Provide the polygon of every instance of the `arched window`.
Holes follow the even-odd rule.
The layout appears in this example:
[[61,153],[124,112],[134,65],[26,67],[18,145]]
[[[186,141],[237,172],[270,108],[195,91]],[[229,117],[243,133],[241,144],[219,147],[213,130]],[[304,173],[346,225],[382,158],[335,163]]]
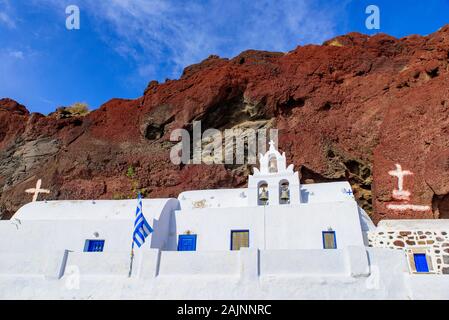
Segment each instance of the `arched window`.
[[290,202],[290,197],[289,182],[286,180],[281,180],[279,184],[279,204],[289,204]]
[[266,205],[268,204],[269,196],[268,186],[267,182],[263,181],[260,181],[258,185],[258,205]]
[[277,159],[275,155],[271,155],[269,159],[268,165],[269,167],[269,172],[272,173],[276,173],[278,172],[278,168]]

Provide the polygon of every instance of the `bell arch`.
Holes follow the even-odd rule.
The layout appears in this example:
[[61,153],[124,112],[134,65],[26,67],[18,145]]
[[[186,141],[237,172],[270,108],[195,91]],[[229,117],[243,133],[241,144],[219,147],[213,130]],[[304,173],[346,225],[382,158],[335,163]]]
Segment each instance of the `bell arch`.
[[269,198],[268,183],[265,181],[263,180],[259,182],[257,188],[258,193],[257,202],[259,206],[262,205],[267,205],[268,203]]
[[275,154],[271,154],[269,158],[268,165],[269,173],[278,173],[278,162],[277,158]]
[[259,168],[253,167],[253,174],[249,175],[248,188],[249,193],[248,202],[251,206],[260,205],[267,205],[272,206],[288,204],[297,204],[301,203],[300,194],[300,186],[299,173],[294,170],[294,164],[287,165],[285,151],[281,154],[276,148],[273,141],[270,141],[270,149],[264,154],[259,154]]
[[279,199],[279,204],[289,204],[290,202],[290,183],[287,179],[283,179],[279,181],[278,189]]

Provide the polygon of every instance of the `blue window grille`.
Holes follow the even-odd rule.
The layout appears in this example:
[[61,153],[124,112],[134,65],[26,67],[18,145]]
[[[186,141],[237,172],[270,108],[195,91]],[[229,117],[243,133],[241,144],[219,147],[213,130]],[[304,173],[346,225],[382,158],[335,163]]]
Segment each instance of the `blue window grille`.
[[84,252],[102,252],[104,248],[105,240],[86,240]]
[[416,270],[416,271],[420,273],[420,272],[425,273],[429,272],[429,269],[427,261],[426,254],[414,254],[414,259]]
[[178,251],[196,251],[197,235],[193,235],[189,234],[191,235],[179,235],[178,242]]
[[337,247],[336,239],[336,235],[335,231],[324,231],[322,232],[323,248],[326,249],[336,249]]

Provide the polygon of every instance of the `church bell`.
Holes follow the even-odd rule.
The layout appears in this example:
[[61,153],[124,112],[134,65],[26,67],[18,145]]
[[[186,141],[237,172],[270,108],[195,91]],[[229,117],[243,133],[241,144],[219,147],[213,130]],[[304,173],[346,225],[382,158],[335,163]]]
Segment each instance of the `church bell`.
[[277,159],[275,158],[271,158],[269,161],[268,168],[270,173],[277,173],[278,171]]
[[281,200],[285,201],[289,201],[289,193],[288,189],[283,189],[281,193]]
[[280,199],[283,203],[289,203],[290,199],[289,185],[287,183],[283,183],[282,186],[281,192]]
[[266,189],[264,188],[263,188],[260,194],[259,199],[260,201],[264,202],[268,201],[268,193]]

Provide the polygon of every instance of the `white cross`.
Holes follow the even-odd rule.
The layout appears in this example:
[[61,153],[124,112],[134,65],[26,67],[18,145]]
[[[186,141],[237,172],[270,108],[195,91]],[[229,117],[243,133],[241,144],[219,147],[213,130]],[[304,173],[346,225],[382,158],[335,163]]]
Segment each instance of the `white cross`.
[[275,144],[273,140],[270,140],[269,144],[270,148],[269,147],[270,151],[272,150],[275,150]]
[[402,170],[402,166],[400,164],[396,164],[396,170],[388,171],[389,175],[394,176],[398,178],[398,188],[397,190],[393,190],[393,197],[400,200],[409,200],[410,194],[410,192],[408,191],[403,190],[404,178],[405,176],[414,174],[410,171],[406,170]]
[[50,190],[45,189],[41,189],[42,181],[40,178],[37,182],[36,187],[34,188],[25,190],[26,193],[34,194],[33,197],[32,202],[36,202],[38,198],[40,192],[41,193],[49,194]]

